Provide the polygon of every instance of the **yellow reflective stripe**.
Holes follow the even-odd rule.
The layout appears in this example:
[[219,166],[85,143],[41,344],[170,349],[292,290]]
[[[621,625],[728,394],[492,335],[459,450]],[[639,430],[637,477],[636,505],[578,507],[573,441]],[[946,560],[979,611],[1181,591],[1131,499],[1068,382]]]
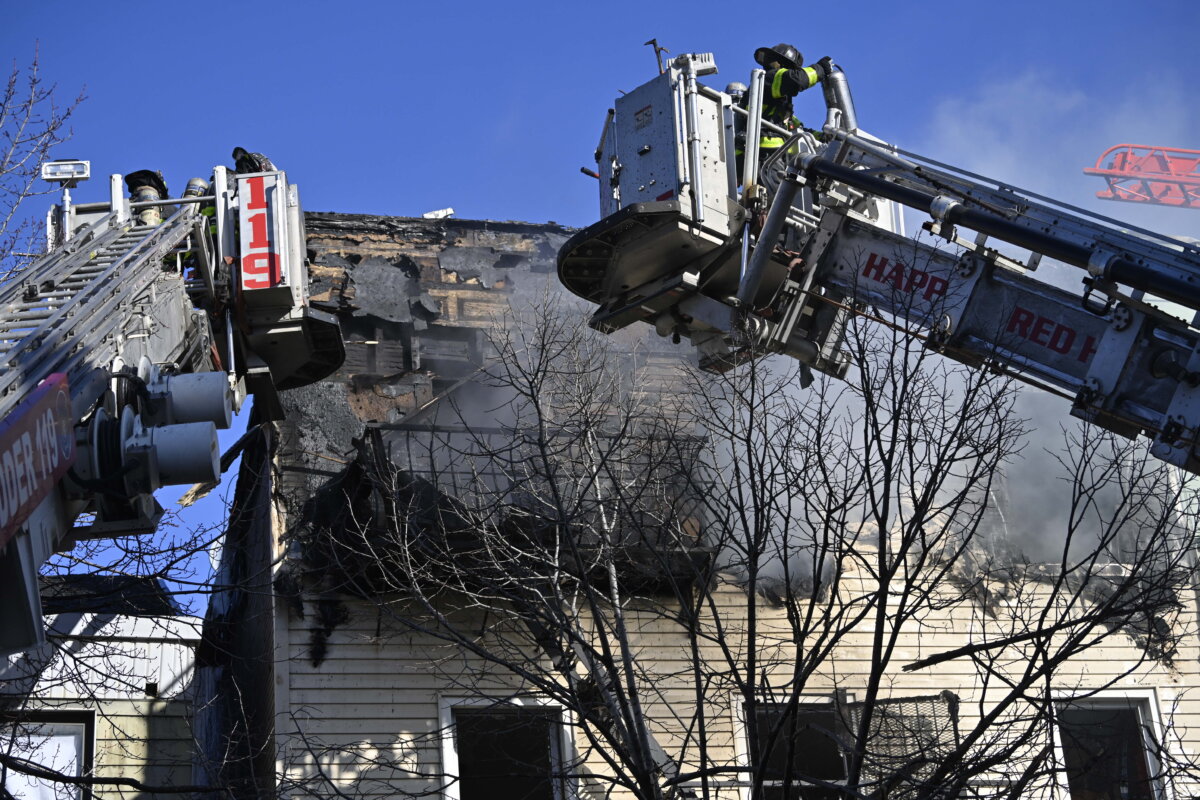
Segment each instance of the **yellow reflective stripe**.
[[808,88],[810,88],[819,82],[819,77],[817,71],[811,67],[804,67],[803,71],[809,79]]
[[782,137],[762,136],[760,140],[760,148],[775,149],[782,147],[786,140]]
[[778,69],[774,74],[771,85],[771,96],[776,99],[782,98],[782,81],[785,74],[786,70],[782,69]]

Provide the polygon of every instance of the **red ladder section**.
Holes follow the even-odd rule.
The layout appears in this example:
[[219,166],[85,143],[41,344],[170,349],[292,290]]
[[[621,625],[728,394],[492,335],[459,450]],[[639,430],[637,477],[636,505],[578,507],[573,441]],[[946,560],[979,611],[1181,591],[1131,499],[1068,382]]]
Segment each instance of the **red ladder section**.
[[1128,144],[1119,144],[1108,149],[1098,159],[1094,167],[1084,169],[1084,173],[1105,178],[1109,189],[1097,193],[1097,197],[1105,199],[1200,208],[1200,151],[1175,148]]

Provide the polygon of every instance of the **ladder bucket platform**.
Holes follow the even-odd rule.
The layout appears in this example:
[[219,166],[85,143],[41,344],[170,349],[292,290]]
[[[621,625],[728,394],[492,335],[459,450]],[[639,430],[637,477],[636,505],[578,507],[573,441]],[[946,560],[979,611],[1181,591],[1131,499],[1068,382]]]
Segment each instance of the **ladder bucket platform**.
[[728,296],[737,292],[739,251],[735,240],[695,226],[677,201],[635,203],[574,235],[558,252],[558,278],[571,292],[599,306],[590,323],[594,327],[609,333],[638,321],[650,321],[702,287],[707,295]]

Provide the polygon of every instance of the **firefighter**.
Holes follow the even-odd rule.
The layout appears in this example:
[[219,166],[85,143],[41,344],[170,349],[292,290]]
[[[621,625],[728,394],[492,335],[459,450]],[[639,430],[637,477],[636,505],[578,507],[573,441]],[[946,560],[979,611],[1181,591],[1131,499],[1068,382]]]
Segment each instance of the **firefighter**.
[[240,147],[235,147],[232,152],[232,157],[235,162],[235,173],[243,174],[272,171],[277,169],[271,160],[261,153],[257,152],[250,152]]
[[[139,170],[125,176],[125,182],[129,192],[131,202],[153,202],[168,199],[169,193],[161,171]],[[141,225],[158,226],[164,218],[164,206],[147,206],[136,211],[135,216]],[[173,213],[174,209],[169,207],[165,209]]]
[[[797,94],[822,82],[833,72],[833,61],[826,56],[812,66],[804,67],[802,54],[792,45],[781,43],[773,47],[759,47],[754,54],[755,61],[766,70],[763,94],[763,120],[791,131],[799,130],[802,123],[793,115],[793,99]],[[784,145],[787,138],[764,128],[760,140],[760,160],[764,159]],[[739,149],[737,155],[740,176],[743,152]]]

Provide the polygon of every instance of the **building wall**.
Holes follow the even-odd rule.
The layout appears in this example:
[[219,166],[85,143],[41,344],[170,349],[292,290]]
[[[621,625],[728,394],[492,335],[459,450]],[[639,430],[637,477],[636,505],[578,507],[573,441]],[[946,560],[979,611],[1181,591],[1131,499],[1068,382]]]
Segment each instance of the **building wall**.
[[[248,741],[275,760],[254,765],[258,788],[276,779],[280,796],[391,796],[439,791],[445,782],[446,743],[443,728],[448,706],[471,695],[534,699],[543,694],[534,686],[438,638],[436,628],[419,633],[401,622],[405,600],[394,596],[356,597],[346,593],[337,566],[308,559],[299,544],[309,536],[335,482],[343,479],[369,427],[403,426],[472,375],[485,358],[487,331],[498,322],[512,293],[533,296],[554,282],[554,252],[570,232],[554,226],[455,220],[419,220],[312,213],[306,219],[313,276],[313,303],[340,314],[347,346],[347,363],[331,379],[283,395],[288,420],[278,426],[274,449],[246,460],[259,486],[270,478],[271,512],[258,507],[251,537],[271,537],[232,554],[251,575],[268,568],[274,575],[274,606],[261,597],[256,612],[228,618],[260,620],[268,606],[274,622],[268,633],[255,623],[248,638],[271,642],[271,656],[256,656],[270,680],[270,698],[261,695],[262,683],[240,697],[259,719],[272,715],[274,730],[260,729]],[[1196,704],[1198,650],[1194,633],[1170,663],[1148,660],[1133,639],[1119,632],[1061,671],[1057,682],[1064,694],[1097,687],[1149,697],[1181,741],[1172,745],[1185,758],[1200,750],[1200,708]],[[632,610],[631,636],[642,675],[655,687],[645,709],[649,727],[667,752],[678,753],[698,706],[683,631],[660,610]],[[782,610],[727,584],[715,596],[727,646],[744,658],[745,622],[752,609],[767,640],[757,646],[766,683],[785,689],[806,643],[795,643]],[[740,701],[723,675],[731,668],[709,644],[702,704],[707,724],[710,763],[744,764],[746,744]],[[936,696],[947,689],[958,696],[961,728],[970,728],[991,700],[967,658],[916,671],[889,670],[882,697]],[[897,665],[977,641],[995,610],[961,603],[932,613],[902,639],[892,660]],[[804,689],[805,696],[861,695],[870,666],[870,630],[852,631]],[[679,353],[654,341],[638,345],[643,382],[663,373]],[[588,754],[587,769],[605,775],[603,758],[579,739],[575,749]],[[611,788],[602,780],[582,781],[584,795],[605,796]],[[735,780],[726,777],[721,797],[741,796]]]
[[276,601],[272,587],[273,567],[279,553],[273,514],[271,456],[274,439],[272,432],[263,427],[244,449],[235,497],[222,547],[221,562],[213,578],[214,588],[204,622],[203,639],[196,656],[195,727],[196,747],[193,783],[199,786],[222,786],[238,797],[270,797],[275,791],[274,747],[273,742],[274,714]]
[[[3,691],[0,700],[9,719],[22,721],[4,726],[3,753],[21,752],[27,736],[39,736],[41,724],[63,721],[85,724],[91,738],[86,747],[93,769],[92,776],[104,779],[132,779],[148,785],[168,787],[190,785],[194,747],[191,724],[194,651],[199,641],[201,620],[189,617],[156,618],[92,614],[60,614],[48,620],[50,641],[46,646],[11,658],[0,676]],[[100,785],[91,789],[95,798],[135,797],[143,793],[132,786]]]
[[[447,705],[481,697],[538,697],[538,689],[434,636],[414,633],[396,622],[396,616],[409,614],[402,599],[357,600],[345,597],[345,620],[329,634],[320,663],[313,659],[310,621],[317,613],[308,599],[305,616],[289,615],[285,694],[290,715],[279,719],[281,790],[299,797],[307,790],[319,795],[332,782],[358,796],[394,796],[398,790],[418,795],[444,787],[444,710]],[[1143,650],[1126,634],[1118,634],[1059,670],[1053,684],[1064,698],[1103,689],[1105,696],[1145,697],[1158,715],[1170,749],[1179,760],[1194,758],[1200,748],[1200,650],[1193,635],[1169,664],[1146,659]],[[697,697],[685,632],[659,609],[631,615],[630,626],[650,731],[669,755],[684,751],[687,731],[696,729]],[[959,730],[970,731],[1003,690],[984,690],[969,659],[958,659],[914,672],[903,672],[900,665],[966,644],[980,611],[961,605],[957,611],[912,628],[895,654],[880,696],[891,699],[935,696],[950,689],[959,701]],[[728,678],[729,662],[710,645],[701,664],[709,766],[745,764],[746,737],[739,694]],[[805,699],[829,699],[839,690],[860,701],[870,669],[870,629],[853,630],[803,690]],[[783,610],[761,599],[754,601],[761,667],[782,697],[787,697],[798,652]],[[745,653],[747,598],[742,590],[727,586],[716,593],[727,646],[735,653]],[[578,730],[572,733],[577,753],[591,753],[582,771],[600,776],[611,774]],[[624,796],[603,779],[580,782],[585,796]],[[715,796],[740,797],[736,775],[714,777]],[[680,768],[699,768],[694,744]],[[1016,675],[1024,665],[1010,665]],[[1186,781],[1175,788],[1186,792]]]

